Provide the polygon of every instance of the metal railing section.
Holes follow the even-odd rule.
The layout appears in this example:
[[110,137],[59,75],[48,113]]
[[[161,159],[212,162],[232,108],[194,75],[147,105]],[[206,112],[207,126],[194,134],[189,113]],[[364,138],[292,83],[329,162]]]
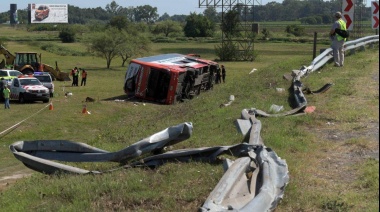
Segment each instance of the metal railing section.
[[[324,65],[331,59],[333,58],[332,49],[333,48],[327,48],[327,49],[314,59],[309,66],[302,66],[297,75],[295,76],[296,80],[301,80],[299,79],[317,70]],[[350,41],[347,41],[344,45],[345,52],[346,51],[351,50],[354,50],[358,48],[365,48],[366,45],[375,43],[379,43],[379,35],[375,35],[373,36],[369,36]]]

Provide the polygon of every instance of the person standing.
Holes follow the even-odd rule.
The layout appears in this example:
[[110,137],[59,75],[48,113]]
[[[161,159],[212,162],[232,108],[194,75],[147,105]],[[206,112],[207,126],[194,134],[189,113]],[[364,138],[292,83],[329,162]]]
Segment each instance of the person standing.
[[221,65],[221,69],[222,67],[221,71],[222,75],[222,79],[223,83],[225,83],[226,71],[224,65]]
[[77,70],[75,73],[75,86],[79,86],[79,75],[80,73],[78,69]]
[[346,30],[346,22],[342,19],[342,15],[341,12],[336,12],[334,15],[335,21],[330,31],[330,38],[332,42],[331,48],[333,50],[334,64],[335,67],[342,67],[344,64],[344,43],[346,40],[346,38],[344,38],[336,33],[335,34],[335,29],[337,28],[342,30]]
[[221,69],[219,68],[217,68],[216,73],[216,84],[220,83],[221,81]]
[[76,84],[77,78],[76,80],[78,70],[76,66],[73,70],[72,68],[71,75],[73,78],[72,82],[72,86],[75,86]]
[[10,90],[7,85],[5,86],[4,87],[3,91],[3,95],[5,102],[4,100],[5,104],[4,102],[5,109],[10,109],[10,105],[9,101],[10,97]]
[[84,69],[82,69],[82,73],[81,78],[82,76],[81,83],[81,87],[82,85],[86,86],[87,71]]

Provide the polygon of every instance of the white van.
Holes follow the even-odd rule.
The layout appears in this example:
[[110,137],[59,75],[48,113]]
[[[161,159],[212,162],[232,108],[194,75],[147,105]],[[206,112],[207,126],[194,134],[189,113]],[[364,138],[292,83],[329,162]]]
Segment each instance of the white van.
[[49,89],[50,95],[50,97],[53,97],[54,93],[54,84],[51,76],[50,73],[44,72],[34,72],[33,76],[39,80],[45,87]]

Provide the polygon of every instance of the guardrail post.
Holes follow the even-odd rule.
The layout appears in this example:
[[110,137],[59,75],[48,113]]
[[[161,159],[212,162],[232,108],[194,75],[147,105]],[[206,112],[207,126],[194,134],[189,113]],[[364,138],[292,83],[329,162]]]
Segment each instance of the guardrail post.
[[350,52],[351,55],[355,54],[355,48],[353,49],[351,49]]
[[313,60],[316,56],[316,50],[317,36],[317,32],[314,32],[314,36],[313,51],[313,58],[312,58]]

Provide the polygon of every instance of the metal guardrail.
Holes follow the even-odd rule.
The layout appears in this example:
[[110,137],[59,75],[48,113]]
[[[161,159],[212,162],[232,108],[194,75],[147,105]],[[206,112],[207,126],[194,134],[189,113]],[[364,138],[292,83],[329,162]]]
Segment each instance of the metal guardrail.
[[[329,48],[324,51],[311,62],[311,65],[307,66],[302,66],[300,70],[293,70],[292,77],[293,75],[293,86],[294,96],[297,104],[297,108],[304,107],[306,109],[307,101],[302,91],[302,83],[300,79],[307,76],[311,73],[317,70],[328,62],[333,58],[333,52],[332,48]],[[355,52],[354,50],[358,48],[365,49],[366,45],[375,43],[379,43],[379,34],[374,36],[369,36],[350,41],[346,42],[344,46],[345,51],[349,50],[353,53]]]
[[[291,75],[292,77],[292,81],[293,93],[296,104],[296,107],[289,111],[281,113],[273,114],[269,114],[261,110],[253,108],[253,113],[259,116],[266,117],[274,117],[294,115],[301,115],[306,113],[308,109],[307,102],[303,92],[301,78],[307,76],[311,73],[317,70],[323,66],[333,58],[333,52],[332,48],[328,48],[313,60],[309,66],[302,66],[300,70],[293,70]],[[375,35],[373,36],[369,36],[346,42],[344,46],[345,51],[349,51],[353,54],[357,48],[365,49],[366,45],[377,43],[379,43],[379,35]],[[316,91],[308,91],[311,93],[323,93],[333,85],[329,82],[320,89]]]
[[[333,48],[329,48],[324,51],[311,62],[311,65],[307,66],[303,66],[295,78],[298,80],[303,77],[306,76],[312,72],[319,69],[321,67],[326,64],[329,60],[333,58],[332,49]],[[375,43],[379,43],[379,35],[375,35],[373,36],[369,36],[350,41],[346,42],[344,46],[345,51],[350,50],[354,50],[358,48],[365,48],[366,45]]]

